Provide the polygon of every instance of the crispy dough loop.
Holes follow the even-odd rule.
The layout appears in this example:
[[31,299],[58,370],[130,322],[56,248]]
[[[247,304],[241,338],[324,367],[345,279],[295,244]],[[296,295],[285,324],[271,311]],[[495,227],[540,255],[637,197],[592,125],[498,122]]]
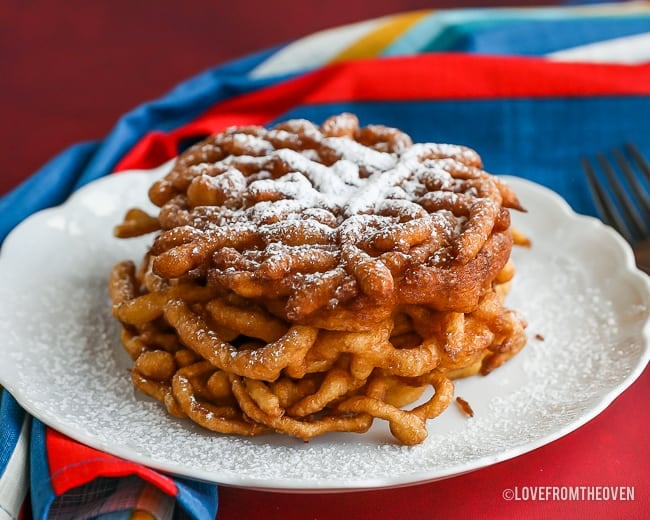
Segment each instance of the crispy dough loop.
[[403,151],[407,149],[413,144],[410,136],[396,129],[380,125],[368,125],[367,127],[361,128],[356,131],[355,136],[358,141],[363,144],[371,147],[379,151],[393,153]]
[[334,368],[327,371],[325,378],[318,389],[313,393],[304,397],[292,405],[287,411],[290,416],[297,417],[304,417],[318,412],[322,410],[335,400],[343,396],[349,392],[357,389],[363,385],[366,381],[354,378],[350,373],[343,369],[339,368]]
[[159,350],[147,351],[141,353],[136,360],[134,365],[134,369],[147,378],[157,381],[163,381],[171,379],[177,368],[173,355],[168,352]]
[[453,383],[437,370],[408,382],[413,386],[418,387],[429,383],[434,389],[434,395],[425,403],[408,412],[383,401],[388,387],[388,382],[380,377],[376,379],[371,383],[368,396],[356,396],[344,401],[337,406],[338,410],[350,413],[364,413],[389,421],[391,433],[404,445],[414,445],[423,442],[427,436],[426,421],[434,418],[441,414],[449,405],[453,397]]
[[131,261],[122,261],[115,265],[110,274],[108,286],[109,290],[109,294],[114,306],[133,300],[138,293],[137,284],[135,277],[135,264]]
[[158,218],[150,215],[144,211],[138,208],[131,208],[126,214],[122,223],[114,228],[114,235],[119,238],[129,238],[144,235],[156,231],[160,229],[160,224]]
[[219,298],[212,300],[206,304],[206,309],[215,322],[223,326],[237,331],[241,334],[255,338],[261,339],[268,343],[276,341],[287,333],[288,329],[287,325],[280,320],[272,317],[263,311],[252,307],[246,308],[231,304],[224,298]]
[[338,254],[327,249],[316,246],[288,246],[275,243],[265,249],[257,270],[257,274],[263,278],[277,280],[293,272],[313,273],[318,272],[326,272],[334,268],[338,263]]
[[327,360],[337,359],[342,353],[351,354],[353,361],[351,368],[353,376],[362,379],[368,377],[370,372],[375,368],[381,368],[389,370],[393,374],[406,377],[418,376],[434,369],[439,363],[438,345],[436,339],[428,339],[413,348],[397,348],[390,341],[391,323],[385,322],[378,325],[375,330],[364,333],[360,332],[343,332],[325,331],[320,334],[309,356],[311,363],[318,359]]
[[246,390],[250,397],[261,410],[266,414],[275,417],[281,417],[284,413],[284,409],[280,406],[280,402],[277,396],[273,394],[264,382],[248,378],[243,379]]
[[[452,267],[440,267],[433,265],[424,265],[417,271],[407,273],[400,288],[401,293],[399,299],[401,303],[426,304],[441,311],[462,312],[470,312],[475,309],[482,294],[485,290],[484,279],[493,280],[507,262],[512,244],[512,239],[508,233],[497,233],[491,235],[482,248],[474,258],[463,265]],[[428,287],[433,293],[424,294],[420,289],[424,286]]]
[[328,301],[334,299],[341,293],[345,291],[350,295],[356,295],[357,289],[357,285],[352,283],[350,279],[342,269],[335,269],[321,276],[308,276],[297,282],[303,290],[300,293],[294,294],[288,297],[285,309],[286,315],[291,321],[299,321],[305,316],[311,315],[321,308],[321,303],[323,300]]
[[177,331],[182,342],[216,367],[238,375],[266,381],[273,381],[279,377],[281,370],[303,358],[316,339],[319,331],[313,327],[301,326],[293,326],[278,340],[256,350],[241,350],[229,343],[221,340],[215,333],[211,332],[204,319],[190,310],[187,304],[179,300],[171,300],[165,307],[164,317]]
[[188,377],[178,372],[172,380],[172,387],[173,395],[183,412],[191,419],[198,424],[209,430],[221,433],[234,434],[245,436],[254,436],[265,432],[267,428],[258,424],[245,421],[240,412],[232,407],[216,406],[195,397],[193,387]]
[[298,379],[287,377],[283,377],[269,384],[272,392],[278,399],[279,404],[282,408],[287,409],[305,397],[316,392],[319,386],[320,375],[308,375]]
[[337,416],[328,415],[322,418],[301,420],[284,415],[280,416],[270,415],[264,412],[250,396],[243,381],[233,375],[232,384],[233,392],[241,408],[245,414],[257,423],[264,425],[275,430],[306,441],[329,432],[340,431],[363,433],[369,429],[372,423],[372,417],[365,413]]
[[134,325],[141,325],[152,321],[163,315],[164,308],[167,302],[172,299],[181,299],[186,302],[191,303],[203,302],[211,300],[217,295],[217,291],[213,288],[187,284],[181,284],[170,287],[166,290],[157,292],[144,294],[132,299],[118,304],[113,307],[113,312],[114,316],[124,323]]
[[372,257],[358,248],[353,246],[349,246],[342,249],[342,257],[345,263],[346,270],[355,277],[363,293],[371,297],[380,301],[390,296],[393,292],[395,285],[391,272],[381,260]]

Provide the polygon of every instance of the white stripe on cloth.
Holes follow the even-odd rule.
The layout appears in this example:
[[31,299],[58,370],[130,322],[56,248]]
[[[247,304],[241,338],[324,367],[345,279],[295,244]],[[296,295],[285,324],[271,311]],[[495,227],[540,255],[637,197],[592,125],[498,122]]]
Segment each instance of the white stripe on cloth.
[[[609,3],[594,5],[523,7],[495,7],[447,9],[433,11],[423,23],[426,30],[420,31],[419,36],[414,36],[407,31],[403,34],[385,51],[385,55],[402,55],[417,52],[427,41],[431,41],[449,27],[459,23],[469,23],[488,20],[494,21],[516,19],[534,20],[535,19],[546,20],[583,17],[588,18],[599,18],[604,16],[623,17],[649,13],[650,7],[648,1],[629,1],[622,3]],[[251,71],[248,76],[256,78],[276,76],[308,69],[313,69],[328,63],[341,52],[380,26],[393,16],[389,15],[382,17],[320,31],[294,41],[279,50]],[[590,61],[597,61],[595,56]],[[419,41],[420,36],[426,40]]]
[[0,478],[0,520],[14,520],[18,518],[21,509],[27,495],[29,484],[29,427],[30,419],[29,415],[25,414],[19,437],[4,472]]
[[302,70],[307,68],[312,69],[327,63],[336,55],[386,21],[389,17],[382,17],[318,32],[302,38],[291,43],[281,49],[255,68],[249,73],[250,77],[259,78],[285,74]]
[[616,63],[632,65],[641,64],[650,62],[650,33],[644,33],[636,35],[617,38],[562,50],[546,55],[550,59],[556,61],[571,62]]

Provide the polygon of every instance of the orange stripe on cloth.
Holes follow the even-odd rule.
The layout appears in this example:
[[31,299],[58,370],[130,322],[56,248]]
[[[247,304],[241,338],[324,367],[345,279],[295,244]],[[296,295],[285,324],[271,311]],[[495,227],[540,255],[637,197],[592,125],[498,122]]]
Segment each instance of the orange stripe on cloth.
[[387,21],[361,38],[329,60],[332,63],[352,59],[372,57],[379,55],[386,48],[413,26],[421,20],[432,13],[432,10],[420,10],[391,16]]

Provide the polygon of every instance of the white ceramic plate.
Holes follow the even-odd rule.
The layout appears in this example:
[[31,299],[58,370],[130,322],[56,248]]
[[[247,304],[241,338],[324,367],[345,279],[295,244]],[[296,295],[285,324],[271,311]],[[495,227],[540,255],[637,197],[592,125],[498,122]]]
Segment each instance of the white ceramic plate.
[[116,174],[91,184],[76,193],[63,206],[32,215],[8,237],[0,254],[0,381],[28,411],[52,427],[91,446],[166,471],[216,483],[262,489],[301,492],[322,492],[400,486],[453,476],[517,456],[564,436],[596,416],[637,378],[648,363],[650,290],[649,278],[635,269],[631,251],[620,237],[594,219],[575,215],[561,198],[546,189],[526,181],[508,178],[529,212],[514,215],[514,224],[533,239],[533,248],[514,250],[517,272],[508,306],[521,311],[529,321],[529,343],[521,354],[488,376],[458,381],[456,394],[468,400],[476,414],[469,420],[453,405],[429,424],[429,438],[415,448],[396,445],[382,420],[367,434],[332,434],[307,443],[271,434],[252,439],[211,434],[166,414],[160,405],[134,392],[128,372],[131,363],[119,344],[118,326],[110,316],[106,282],[112,264],[128,257],[139,261],[150,238],[117,241],[111,231],[129,206],[147,206],[146,191],[154,178],[165,170]]

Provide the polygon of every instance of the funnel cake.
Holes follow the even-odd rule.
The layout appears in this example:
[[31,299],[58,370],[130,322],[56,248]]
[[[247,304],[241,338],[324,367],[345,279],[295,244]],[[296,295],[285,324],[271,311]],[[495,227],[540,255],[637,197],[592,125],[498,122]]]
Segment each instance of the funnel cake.
[[484,171],[478,153],[464,146],[415,143],[401,130],[378,125],[360,126],[355,115],[340,113],[318,126],[305,120],[289,120],[269,129],[255,126],[230,128],[195,145],[179,156],[170,172],[150,188],[149,197],[160,209],[157,216],[131,209],[115,230],[119,238],[156,232],[152,245],[137,267],[130,259],[115,265],[109,283],[114,315],[122,324],[122,342],[134,361],[132,379],[137,388],[162,402],[173,415],[190,419],[215,432],[253,435],[275,430],[306,440],[331,431],[366,432],[375,418],[385,419],[398,442],[413,446],[427,437],[426,422],[444,411],[453,398],[453,378],[489,372],[517,353],[526,343],[524,318],[503,306],[515,270],[509,259],[513,241],[509,209],[522,210],[516,196],[502,181]]

